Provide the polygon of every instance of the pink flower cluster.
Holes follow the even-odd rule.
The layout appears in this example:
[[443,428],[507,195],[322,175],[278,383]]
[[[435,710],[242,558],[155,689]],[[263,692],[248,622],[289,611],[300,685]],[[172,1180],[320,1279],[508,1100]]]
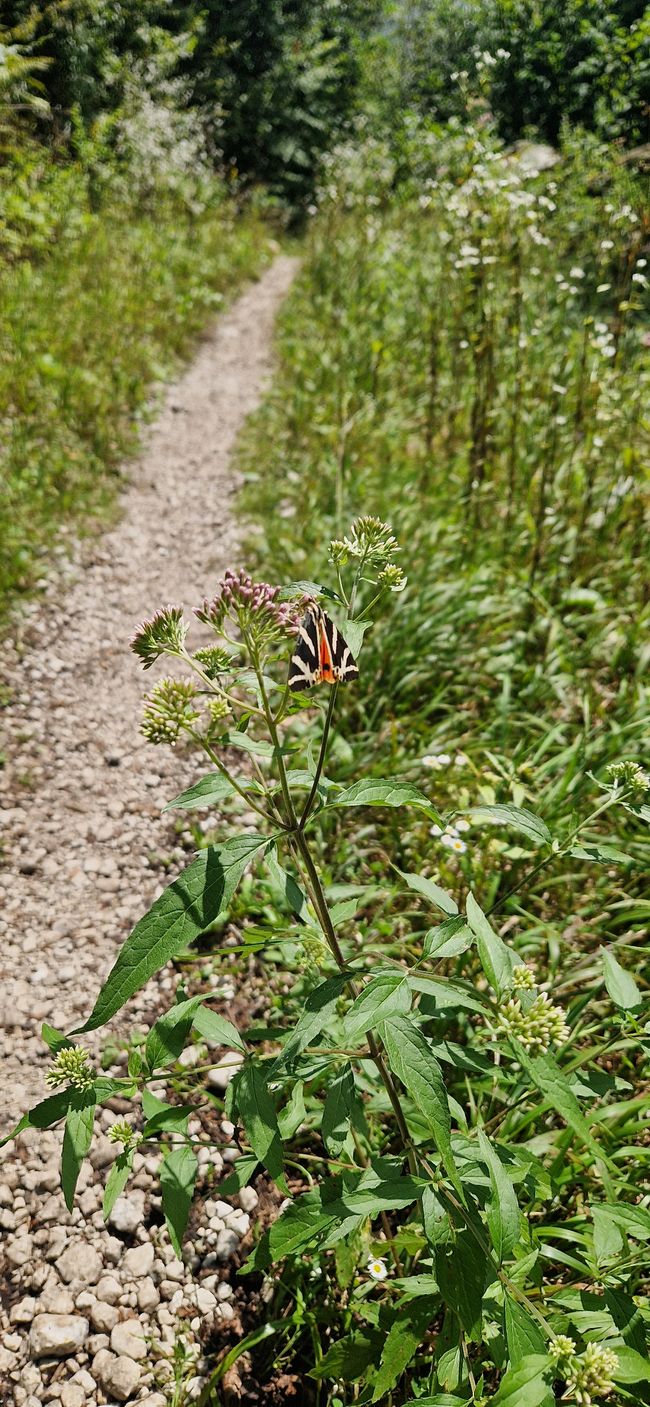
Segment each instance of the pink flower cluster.
[[280,588],[264,582],[255,582],[243,569],[236,573],[228,568],[212,601],[206,599],[194,612],[198,619],[219,630],[227,616],[233,618],[242,626],[260,625],[290,634],[297,634],[305,606],[304,600],[279,601]]

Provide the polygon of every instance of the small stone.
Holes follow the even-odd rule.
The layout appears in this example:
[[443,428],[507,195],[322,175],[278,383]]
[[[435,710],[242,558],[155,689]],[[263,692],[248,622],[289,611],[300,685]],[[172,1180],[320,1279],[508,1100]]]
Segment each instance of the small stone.
[[206,1315],[214,1311],[217,1303],[216,1297],[210,1290],[197,1285],[193,1291],[192,1297],[200,1313]]
[[209,1086],[220,1091],[225,1091],[234,1076],[244,1061],[244,1056],[241,1052],[233,1051],[226,1051],[212,1069],[207,1073],[207,1082]]
[[117,1198],[108,1219],[110,1224],[117,1230],[123,1233],[133,1234],[142,1223],[144,1218],[144,1193],[137,1190],[128,1194],[124,1194]]
[[167,1264],[165,1268],[165,1279],[177,1282],[182,1282],[185,1277],[185,1267],[182,1261],[176,1258],[172,1258]]
[[234,1307],[227,1301],[218,1305],[216,1312],[217,1317],[224,1321],[229,1321],[233,1319],[235,1314]]
[[61,1315],[73,1313],[75,1308],[74,1300],[70,1292],[53,1279],[45,1285],[39,1300],[39,1311]]
[[137,1279],[149,1275],[153,1267],[154,1259],[154,1248],[151,1242],[147,1241],[141,1245],[132,1247],[125,1252],[121,1268],[127,1278]]
[[95,1289],[95,1293],[97,1300],[111,1305],[115,1304],[119,1301],[122,1291],[122,1287],[115,1277],[108,1275],[100,1277]]
[[219,1261],[226,1262],[237,1251],[239,1244],[239,1236],[232,1229],[224,1228],[218,1234],[216,1245],[216,1255]]
[[19,1268],[27,1264],[31,1260],[33,1252],[33,1244],[32,1237],[28,1235],[24,1235],[16,1238],[7,1248],[6,1256],[12,1265]]
[[254,1188],[248,1186],[242,1188],[239,1193],[239,1202],[242,1209],[249,1214],[254,1211],[258,1204],[258,1195]]
[[86,1369],[80,1369],[79,1371],[74,1373],[73,1377],[70,1380],[71,1384],[78,1385],[88,1394],[94,1394],[96,1387],[95,1381]]
[[166,1407],[167,1400],[161,1393],[155,1393],[149,1395],[143,1399],[139,1399],[138,1407]]
[[121,1402],[127,1401],[141,1384],[141,1369],[131,1357],[118,1356],[102,1348],[95,1356],[92,1365],[92,1370],[95,1377],[105,1391]]
[[123,1242],[117,1237],[108,1234],[103,1241],[103,1252],[105,1261],[115,1265],[120,1261],[124,1250]]
[[227,1227],[235,1231],[240,1238],[244,1237],[247,1233],[250,1227],[250,1218],[247,1213],[242,1210],[234,1210],[229,1215],[226,1222]]
[[86,1346],[90,1355],[94,1355],[103,1350],[108,1350],[110,1343],[110,1337],[105,1333],[97,1333],[90,1336]]
[[137,1298],[139,1309],[143,1312],[148,1312],[155,1308],[160,1302],[160,1295],[152,1279],[150,1278],[145,1278],[138,1287]]
[[140,1360],[147,1357],[147,1349],[143,1327],[138,1319],[132,1318],[117,1323],[111,1332],[111,1348],[117,1355],[123,1355],[135,1360]]
[[10,1313],[10,1323],[31,1323],[35,1315],[37,1302],[35,1298],[30,1296],[26,1296],[14,1305]]
[[94,1247],[83,1241],[78,1241],[70,1244],[59,1260],[57,1266],[58,1271],[64,1281],[69,1282],[75,1280],[87,1285],[94,1284],[101,1274],[103,1267],[102,1258]]
[[68,1383],[63,1385],[61,1392],[61,1407],[86,1407],[86,1395],[83,1388],[80,1384]]
[[101,1301],[95,1301],[90,1309],[90,1318],[93,1326],[97,1331],[110,1334],[117,1323],[119,1319],[119,1309],[114,1305]]
[[30,1351],[32,1357],[37,1358],[45,1355],[58,1357],[67,1356],[83,1345],[89,1333],[89,1321],[84,1317],[65,1314],[39,1314],[34,1318],[30,1333]]

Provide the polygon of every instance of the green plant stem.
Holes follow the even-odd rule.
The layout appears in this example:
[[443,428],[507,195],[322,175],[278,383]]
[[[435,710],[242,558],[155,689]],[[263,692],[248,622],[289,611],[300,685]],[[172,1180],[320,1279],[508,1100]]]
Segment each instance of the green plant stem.
[[329,735],[338,689],[338,682],[330,688],[330,695],[322,734],[320,750],[312,785],[299,822],[299,829],[304,830],[316,796],[321,775],[323,770],[326,754]]
[[225,699],[228,703],[246,713],[265,719],[265,713],[255,705],[244,701],[229,693],[208,676],[201,668],[187,650],[184,648],[179,651],[170,651],[166,652],[184,660],[201,679],[210,693],[220,698]]
[[193,730],[188,730],[189,734],[198,745],[202,747],[211,761],[243,800],[269,824],[274,824],[275,817],[271,816],[261,807],[257,803],[246,790],[238,784],[218,755],[213,750],[208,742]]

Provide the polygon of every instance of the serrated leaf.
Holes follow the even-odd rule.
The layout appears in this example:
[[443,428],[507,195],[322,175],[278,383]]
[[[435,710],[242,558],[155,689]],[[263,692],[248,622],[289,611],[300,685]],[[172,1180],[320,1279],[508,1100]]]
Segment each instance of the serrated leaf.
[[[274,749],[273,745],[263,740],[258,740],[247,733],[236,730],[232,730],[224,734],[219,741],[220,747],[232,747],[268,759],[274,757]],[[288,750],[282,749],[283,752]]]
[[322,1189],[316,1189],[311,1192],[304,1194],[291,1203],[263,1235],[242,1269],[239,1273],[245,1274],[257,1269],[264,1269],[269,1265],[290,1255],[296,1255],[322,1236],[333,1225],[340,1222],[338,1203],[324,1204]]
[[551,844],[552,836],[545,822],[527,809],[508,804],[476,806],[467,813],[474,823],[486,821],[516,830],[539,846]]
[[404,872],[398,869],[397,871],[410,889],[419,894],[450,917],[458,916],[458,906],[451,896],[433,881],[429,879],[412,872]]
[[264,860],[275,886],[293,914],[305,921],[308,917],[308,905],[307,898],[291,874],[284,869],[278,861],[275,846],[270,845],[265,854]]
[[411,996],[408,984],[404,975],[401,971],[382,972],[370,980],[353,1003],[344,1020],[344,1027],[347,1037],[352,1041],[357,1035],[374,1029],[378,1022],[389,1016],[408,1012],[411,1005]]
[[476,993],[476,989],[469,984],[449,979],[445,980],[427,977],[414,970],[407,974],[407,983],[411,990],[433,997],[437,1006],[444,1010],[462,1008],[485,1013],[485,1004]]
[[280,1054],[273,1063],[272,1069],[274,1074],[294,1060],[320,1033],[335,1013],[338,1000],[348,979],[345,975],[339,974],[328,979],[312,992],[307,1000],[305,1007],[293,1031],[288,1038]]
[[219,1192],[226,1196],[233,1196],[249,1183],[259,1165],[259,1161],[254,1154],[245,1154],[238,1157],[233,1166],[232,1170],[227,1177],[219,1182]]
[[381,1036],[386,1049],[391,1070],[405,1086],[418,1111],[431,1130],[444,1166],[457,1191],[462,1195],[462,1190],[451,1147],[451,1121],[447,1094],[441,1069],[418,1026],[406,1016],[393,1016],[381,1024]]
[[61,1184],[68,1212],[72,1210],[76,1186],[83,1162],[90,1148],[93,1134],[94,1116],[96,1104],[94,1090],[83,1091],[75,1091],[66,1117],[62,1149],[61,1170]]
[[631,1347],[615,1345],[613,1350],[617,1356],[618,1362],[617,1368],[612,1372],[613,1381],[622,1383],[633,1382],[650,1381],[650,1362],[647,1356],[643,1356]]
[[458,1232],[454,1241],[436,1245],[434,1253],[435,1273],[443,1300],[456,1314],[467,1336],[471,1341],[480,1342],[482,1301],[486,1286],[493,1273],[484,1253],[469,1231]]
[[491,1400],[491,1407],[546,1407],[546,1403],[555,1401],[549,1384],[552,1374],[552,1366],[547,1355],[533,1354],[524,1358],[517,1367],[509,1369],[501,1380],[497,1393]]
[[185,1045],[193,1024],[195,1014],[203,999],[199,995],[178,1003],[156,1021],[147,1036],[145,1047],[145,1056],[150,1071],[154,1071],[176,1061]]
[[371,1401],[375,1403],[382,1400],[396,1386],[402,1373],[411,1361],[418,1349],[424,1334],[435,1312],[435,1300],[423,1298],[413,1302],[400,1305],[399,1314],[391,1326],[384,1344],[379,1368],[373,1382],[373,1393]]
[[591,1205],[591,1211],[594,1229],[594,1252],[598,1266],[618,1256],[623,1247],[624,1242],[621,1231],[609,1214],[608,1208],[600,1205]]
[[252,1062],[242,1067],[232,1081],[234,1103],[245,1129],[247,1137],[257,1158],[267,1169],[280,1188],[286,1192],[282,1143],[276,1111],[268,1090],[265,1077],[259,1065]]
[[321,1136],[328,1152],[332,1157],[339,1154],[348,1135],[351,1117],[354,1109],[356,1094],[354,1076],[352,1066],[348,1063],[329,1086],[323,1110],[321,1129]]
[[369,1325],[349,1333],[332,1345],[316,1366],[309,1372],[309,1376],[317,1379],[331,1377],[348,1382],[352,1382],[363,1376],[370,1364],[377,1360],[384,1340],[384,1334]]
[[577,1100],[561,1070],[550,1055],[531,1057],[520,1043],[511,1037],[510,1040],[519,1062],[537,1088],[545,1095],[551,1106],[565,1121],[592,1153],[594,1158],[609,1165],[610,1161],[605,1151],[599,1145],[593,1136],[587,1120],[583,1115]]
[[194,1014],[193,1021],[194,1029],[209,1042],[230,1049],[236,1049],[245,1054],[246,1048],[243,1039],[235,1027],[229,1020],[202,1003],[197,1008]]
[[622,967],[612,952],[602,947],[600,951],[602,959],[605,984],[608,994],[615,1005],[625,1010],[632,1010],[643,1003],[643,997],[631,973]]
[[[205,806],[218,804],[229,796],[237,794],[231,782],[221,773],[217,772],[205,776],[192,786],[184,791],[167,804],[162,810],[167,811],[175,809],[193,810]],[[237,778],[242,786],[247,786],[248,778]]]
[[105,1188],[103,1200],[103,1218],[107,1220],[117,1199],[121,1194],[128,1181],[129,1176],[132,1169],[135,1152],[135,1147],[118,1154],[110,1169]]
[[23,1115],[15,1127],[0,1140],[0,1148],[28,1128],[46,1129],[51,1127],[65,1117],[74,1097],[75,1092],[73,1088],[69,1087],[45,1099]]
[[160,1181],[163,1210],[172,1246],[180,1260],[182,1254],[182,1241],[187,1224],[198,1168],[198,1162],[195,1152],[187,1145],[175,1148],[164,1158],[160,1171]]
[[143,1136],[146,1141],[162,1132],[175,1132],[187,1135],[189,1118],[194,1111],[194,1106],[183,1104],[163,1107],[146,1120],[143,1130]]
[[41,1030],[42,1038],[55,1057],[63,1048],[73,1048],[73,1043],[61,1032],[52,1027],[47,1023],[43,1023]]
[[462,954],[470,948],[474,941],[474,935],[465,920],[464,916],[458,915],[447,919],[436,927],[428,930],[423,940],[423,955],[436,961]]
[[297,1081],[293,1088],[289,1099],[278,1115],[278,1125],[283,1143],[293,1138],[298,1129],[305,1119],[307,1115],[304,1098],[304,1081]]
[[411,805],[421,808],[434,815],[434,808],[428,797],[412,784],[364,778],[337,794],[335,798],[327,799],[327,807],[344,807],[382,805],[392,807]]
[[546,1338],[537,1322],[522,1304],[513,1298],[506,1289],[505,1296],[505,1329],[510,1367],[518,1367],[527,1356],[544,1353],[546,1346]]
[[467,896],[466,907],[467,921],[476,938],[480,961],[488,981],[497,995],[501,995],[511,987],[513,969],[517,959],[492,927],[471,892]]
[[478,1142],[482,1158],[487,1164],[492,1191],[492,1196],[487,1207],[487,1220],[492,1242],[499,1265],[514,1249],[520,1238],[520,1212],[516,1194],[511,1179],[508,1175],[495,1149],[483,1130],[478,1128]]
[[626,852],[621,851],[618,847],[600,842],[584,842],[573,846],[568,850],[569,855],[575,858],[607,864],[615,863],[620,864],[638,864],[637,860]]
[[146,981],[208,928],[226,908],[249,861],[268,842],[264,837],[247,835],[234,837],[222,845],[206,847],[182,875],[167,888],[136,926],[121,948],[116,961],[100,992],[91,1015],[80,1031],[89,1031],[104,1025]]

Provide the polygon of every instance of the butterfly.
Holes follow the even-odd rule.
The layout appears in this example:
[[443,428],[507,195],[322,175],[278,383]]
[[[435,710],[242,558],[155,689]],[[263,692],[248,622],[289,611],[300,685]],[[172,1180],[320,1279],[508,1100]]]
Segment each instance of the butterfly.
[[302,691],[324,682],[332,684],[349,681],[358,677],[358,667],[349,647],[334,623],[316,603],[309,605],[299,628],[297,647],[291,661],[289,676],[289,688],[293,691]]

